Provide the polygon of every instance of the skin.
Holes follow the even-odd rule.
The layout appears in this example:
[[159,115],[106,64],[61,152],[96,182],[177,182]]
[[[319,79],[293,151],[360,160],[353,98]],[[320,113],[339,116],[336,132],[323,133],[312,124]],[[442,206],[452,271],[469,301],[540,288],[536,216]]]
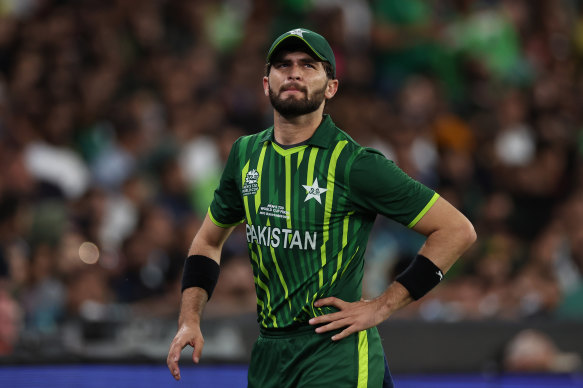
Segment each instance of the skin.
[[321,123],[326,99],[332,99],[338,89],[338,80],[331,80],[327,78],[323,64],[315,60],[307,53],[299,52],[292,52],[281,55],[277,60],[273,61],[269,77],[263,77],[263,86],[265,95],[269,97],[269,87],[283,100],[306,98],[306,92],[310,97],[316,91],[325,87],[324,98],[317,110],[308,114],[292,117],[287,117],[274,110],[274,136],[276,141],[281,144],[288,145],[296,144],[309,139]]
[[[269,76],[263,78],[264,95],[269,96],[270,89],[281,100],[310,98],[318,91],[324,90],[324,98],[318,108],[312,112],[299,116],[283,115],[274,109],[274,137],[279,144],[292,145],[309,139],[321,123],[325,102],[336,94],[338,87],[338,80],[331,80],[327,78],[323,65],[305,52],[285,52],[273,61]],[[407,290],[399,282],[394,282],[376,299],[349,303],[334,297],[321,299],[315,302],[315,307],[334,306],[341,311],[311,319],[309,323],[315,326],[316,333],[322,333],[341,328],[345,330],[330,338],[335,342],[353,333],[373,327],[387,319],[396,311],[413,301]],[[453,264],[477,238],[472,224],[457,209],[440,197],[413,229],[427,237],[426,241],[419,253],[431,259],[445,274]],[[201,316],[209,296],[206,291],[196,286],[183,291],[177,333],[171,344],[167,360],[168,368],[176,380],[180,380],[180,370],[178,366],[181,351],[189,344],[193,348],[193,362],[198,364],[204,345],[204,340],[200,328]],[[219,263],[222,246],[234,228],[222,228],[215,225],[207,215],[189,250],[189,255],[205,255]]]

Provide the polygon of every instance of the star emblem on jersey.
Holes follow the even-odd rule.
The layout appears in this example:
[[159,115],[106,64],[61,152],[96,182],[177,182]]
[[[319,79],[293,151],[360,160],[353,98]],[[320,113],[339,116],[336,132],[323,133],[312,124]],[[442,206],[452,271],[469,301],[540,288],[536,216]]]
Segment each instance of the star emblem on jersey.
[[321,204],[321,200],[320,195],[327,191],[328,190],[327,188],[319,187],[318,184],[318,179],[316,178],[311,186],[307,185],[302,185],[305,189],[307,193],[307,195],[304,201],[305,202],[312,198],[314,198],[317,202]]

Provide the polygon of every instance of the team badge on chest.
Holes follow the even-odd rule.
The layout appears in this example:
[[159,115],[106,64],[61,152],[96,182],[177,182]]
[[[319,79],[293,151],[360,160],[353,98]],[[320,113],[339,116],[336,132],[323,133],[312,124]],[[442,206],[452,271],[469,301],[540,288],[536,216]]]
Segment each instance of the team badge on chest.
[[327,188],[319,187],[317,178],[316,178],[311,186],[307,185],[302,185],[305,189],[307,194],[305,199],[304,202],[305,202],[313,198],[320,204],[322,203],[321,200],[320,195],[327,191],[328,190]]

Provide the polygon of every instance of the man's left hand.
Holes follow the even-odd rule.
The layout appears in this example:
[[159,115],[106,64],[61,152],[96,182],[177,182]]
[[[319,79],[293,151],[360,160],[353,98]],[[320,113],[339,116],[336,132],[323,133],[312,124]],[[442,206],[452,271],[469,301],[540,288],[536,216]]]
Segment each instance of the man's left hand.
[[342,339],[353,333],[368,329],[377,325],[386,319],[389,315],[386,306],[380,298],[369,300],[363,300],[356,302],[346,302],[335,297],[329,297],[313,302],[315,307],[333,306],[339,309],[340,311],[316,317],[309,320],[309,324],[314,325],[323,325],[316,328],[316,333],[323,333],[345,327],[345,329],[339,333],[331,337],[332,340],[337,341]]

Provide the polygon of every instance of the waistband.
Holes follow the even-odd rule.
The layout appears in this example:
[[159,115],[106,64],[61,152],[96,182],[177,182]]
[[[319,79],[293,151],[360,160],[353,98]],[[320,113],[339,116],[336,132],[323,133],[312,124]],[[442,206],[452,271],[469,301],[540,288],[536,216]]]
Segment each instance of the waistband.
[[273,338],[290,337],[309,334],[318,334],[314,332],[317,326],[311,325],[307,323],[297,323],[286,327],[278,328],[266,328],[260,325],[260,336],[266,338]]
[[336,334],[341,332],[344,328],[334,330],[324,333],[316,333],[315,330],[318,326],[307,324],[309,323],[301,323],[295,324],[285,327],[281,328],[266,328],[260,325],[260,337],[267,338],[287,338],[305,335],[315,335],[329,338]]

